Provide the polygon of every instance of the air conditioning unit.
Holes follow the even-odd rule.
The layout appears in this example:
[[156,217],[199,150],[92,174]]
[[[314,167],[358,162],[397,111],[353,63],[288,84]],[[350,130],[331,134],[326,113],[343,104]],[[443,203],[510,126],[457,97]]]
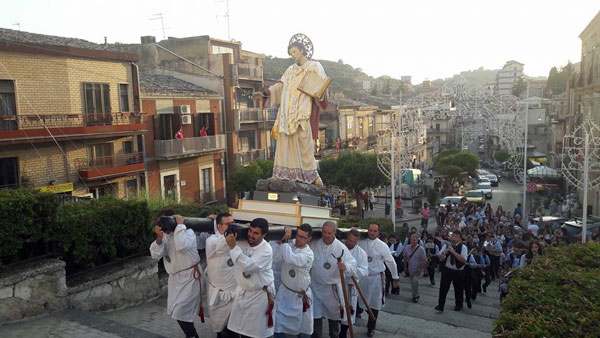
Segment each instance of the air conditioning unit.
[[181,123],[184,125],[188,125],[192,123],[192,119],[190,114],[182,114],[181,117]]
[[180,113],[183,114],[191,114],[191,109],[190,105],[181,105],[180,108]]

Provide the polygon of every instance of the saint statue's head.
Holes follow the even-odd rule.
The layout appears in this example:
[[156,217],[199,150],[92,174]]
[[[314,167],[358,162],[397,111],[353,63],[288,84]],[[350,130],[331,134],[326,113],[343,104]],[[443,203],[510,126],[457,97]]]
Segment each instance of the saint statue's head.
[[290,40],[288,46],[288,54],[298,63],[304,56],[308,59],[312,58],[313,52],[313,45],[310,39],[304,34],[298,33],[293,36]]

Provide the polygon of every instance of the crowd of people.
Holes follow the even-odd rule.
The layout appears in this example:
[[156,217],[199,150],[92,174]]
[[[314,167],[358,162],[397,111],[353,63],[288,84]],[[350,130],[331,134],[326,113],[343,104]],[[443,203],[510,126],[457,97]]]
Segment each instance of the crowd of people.
[[[328,336],[332,338],[345,337],[356,316],[367,315],[367,336],[374,336],[379,311],[384,307],[386,294],[399,292],[399,275],[410,279],[412,302],[419,303],[419,281],[423,276],[434,286],[436,271],[441,273],[437,311],[444,312],[447,294],[452,284],[455,295],[454,311],[461,311],[464,304],[470,309],[478,294],[487,292],[492,281],[497,280],[501,302],[509,291],[508,283],[513,272],[526,266],[538,255],[543,255],[547,247],[568,244],[568,238],[556,224],[546,223],[537,215],[524,218],[520,203],[510,212],[499,206],[494,211],[490,204],[479,206],[474,204],[458,205],[447,204],[432,210],[426,205],[421,211],[421,226],[408,229],[408,223],[401,225],[408,234],[404,240],[394,233],[387,234],[379,231],[379,224],[369,224],[366,240],[357,229],[351,229],[343,242],[336,238],[337,225],[333,222],[324,222],[319,240],[312,240],[313,228],[307,224],[300,225],[293,240],[291,229],[287,229],[281,239],[273,241],[264,240],[270,226],[265,219],[257,218],[251,222],[246,241],[237,241],[237,234],[227,233],[233,218],[226,213],[211,217],[215,220],[214,234],[197,234],[183,226],[183,218],[168,209],[159,215],[174,215],[177,225],[173,233],[165,234],[160,227],[155,227],[156,239],[149,248],[154,259],[163,258],[166,271],[169,275],[167,312],[177,321],[187,337],[198,337],[193,322],[198,314],[204,322],[204,308],[202,302],[202,284],[207,288],[207,307],[212,328],[217,337],[280,337],[287,335],[322,337],[324,318],[328,321]],[[428,226],[434,217],[437,227]]]
[[[204,306],[208,311],[211,327],[218,337],[282,337],[286,335],[322,337],[323,320],[328,320],[328,337],[346,337],[357,314],[366,308],[369,314],[367,328],[369,337],[374,335],[379,311],[384,307],[386,281],[395,289],[399,289],[398,268],[389,246],[379,239],[379,224],[370,223],[366,239],[357,229],[350,229],[344,242],[336,238],[337,224],[328,220],[322,226],[320,239],[312,241],[313,228],[307,224],[300,225],[293,240],[291,228],[286,229],[281,239],[273,241],[264,240],[270,227],[266,219],[256,218],[250,224],[246,241],[237,240],[237,233],[227,232],[233,219],[227,212],[213,217],[215,225],[214,234],[198,236],[183,224],[184,219],[170,210],[163,210],[158,216],[173,216],[177,225],[172,233],[164,233],[160,226],[155,227],[156,239],[149,248],[153,259],[163,259],[165,270],[169,273],[167,311],[177,322],[187,337],[199,337],[193,322],[198,315],[204,323]],[[207,304],[202,304],[202,285],[207,285]],[[391,279],[386,279],[386,268]],[[360,292],[365,297],[359,300]]]

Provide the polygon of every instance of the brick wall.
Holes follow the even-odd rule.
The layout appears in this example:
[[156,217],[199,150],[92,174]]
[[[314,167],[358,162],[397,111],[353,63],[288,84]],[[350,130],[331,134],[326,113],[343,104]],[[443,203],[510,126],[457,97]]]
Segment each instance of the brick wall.
[[0,58],[5,68],[0,68],[0,79],[15,80],[17,87],[17,104],[18,114],[43,114],[80,113],[84,112],[84,98],[82,82],[108,83],[110,87],[110,101],[113,113],[119,111],[119,83],[128,84],[130,110],[133,110],[132,74],[129,62],[104,61],[33,54],[13,53],[0,51]]

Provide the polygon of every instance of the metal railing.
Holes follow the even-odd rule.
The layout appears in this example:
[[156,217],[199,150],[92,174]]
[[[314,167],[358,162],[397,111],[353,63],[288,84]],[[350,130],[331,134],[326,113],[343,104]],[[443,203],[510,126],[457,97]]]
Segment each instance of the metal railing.
[[242,108],[237,110],[239,115],[239,121],[242,122],[248,122],[263,121],[264,119],[263,108]]
[[240,152],[236,155],[237,163],[242,166],[246,166],[248,165],[255,160],[260,159],[265,159],[265,153],[264,149],[255,149],[248,151],[244,152]]
[[36,129],[47,127],[51,128],[62,127],[102,126],[111,125],[126,125],[143,123],[143,118],[141,113],[126,113],[116,112],[114,113],[107,113],[89,114],[85,113],[63,114],[41,114],[37,115],[29,114],[21,114],[9,116],[0,116],[0,130],[4,131],[9,130]]
[[238,74],[238,78],[247,79],[253,79],[262,81],[263,77],[263,67],[255,65],[249,64],[238,63],[237,66]]
[[266,113],[265,114],[268,121],[275,121],[277,117],[278,109],[278,108],[274,107],[276,108],[265,108]]
[[178,139],[164,140],[154,140],[155,152],[155,157],[168,157],[207,152],[222,150],[226,150],[226,138],[224,134],[219,134],[217,135],[201,137],[185,138],[182,140]]
[[74,166],[80,171],[94,170],[98,169],[109,168],[136,164],[143,163],[144,159],[143,153],[131,153],[129,154],[115,155],[111,156],[92,158],[82,158],[74,159]]

